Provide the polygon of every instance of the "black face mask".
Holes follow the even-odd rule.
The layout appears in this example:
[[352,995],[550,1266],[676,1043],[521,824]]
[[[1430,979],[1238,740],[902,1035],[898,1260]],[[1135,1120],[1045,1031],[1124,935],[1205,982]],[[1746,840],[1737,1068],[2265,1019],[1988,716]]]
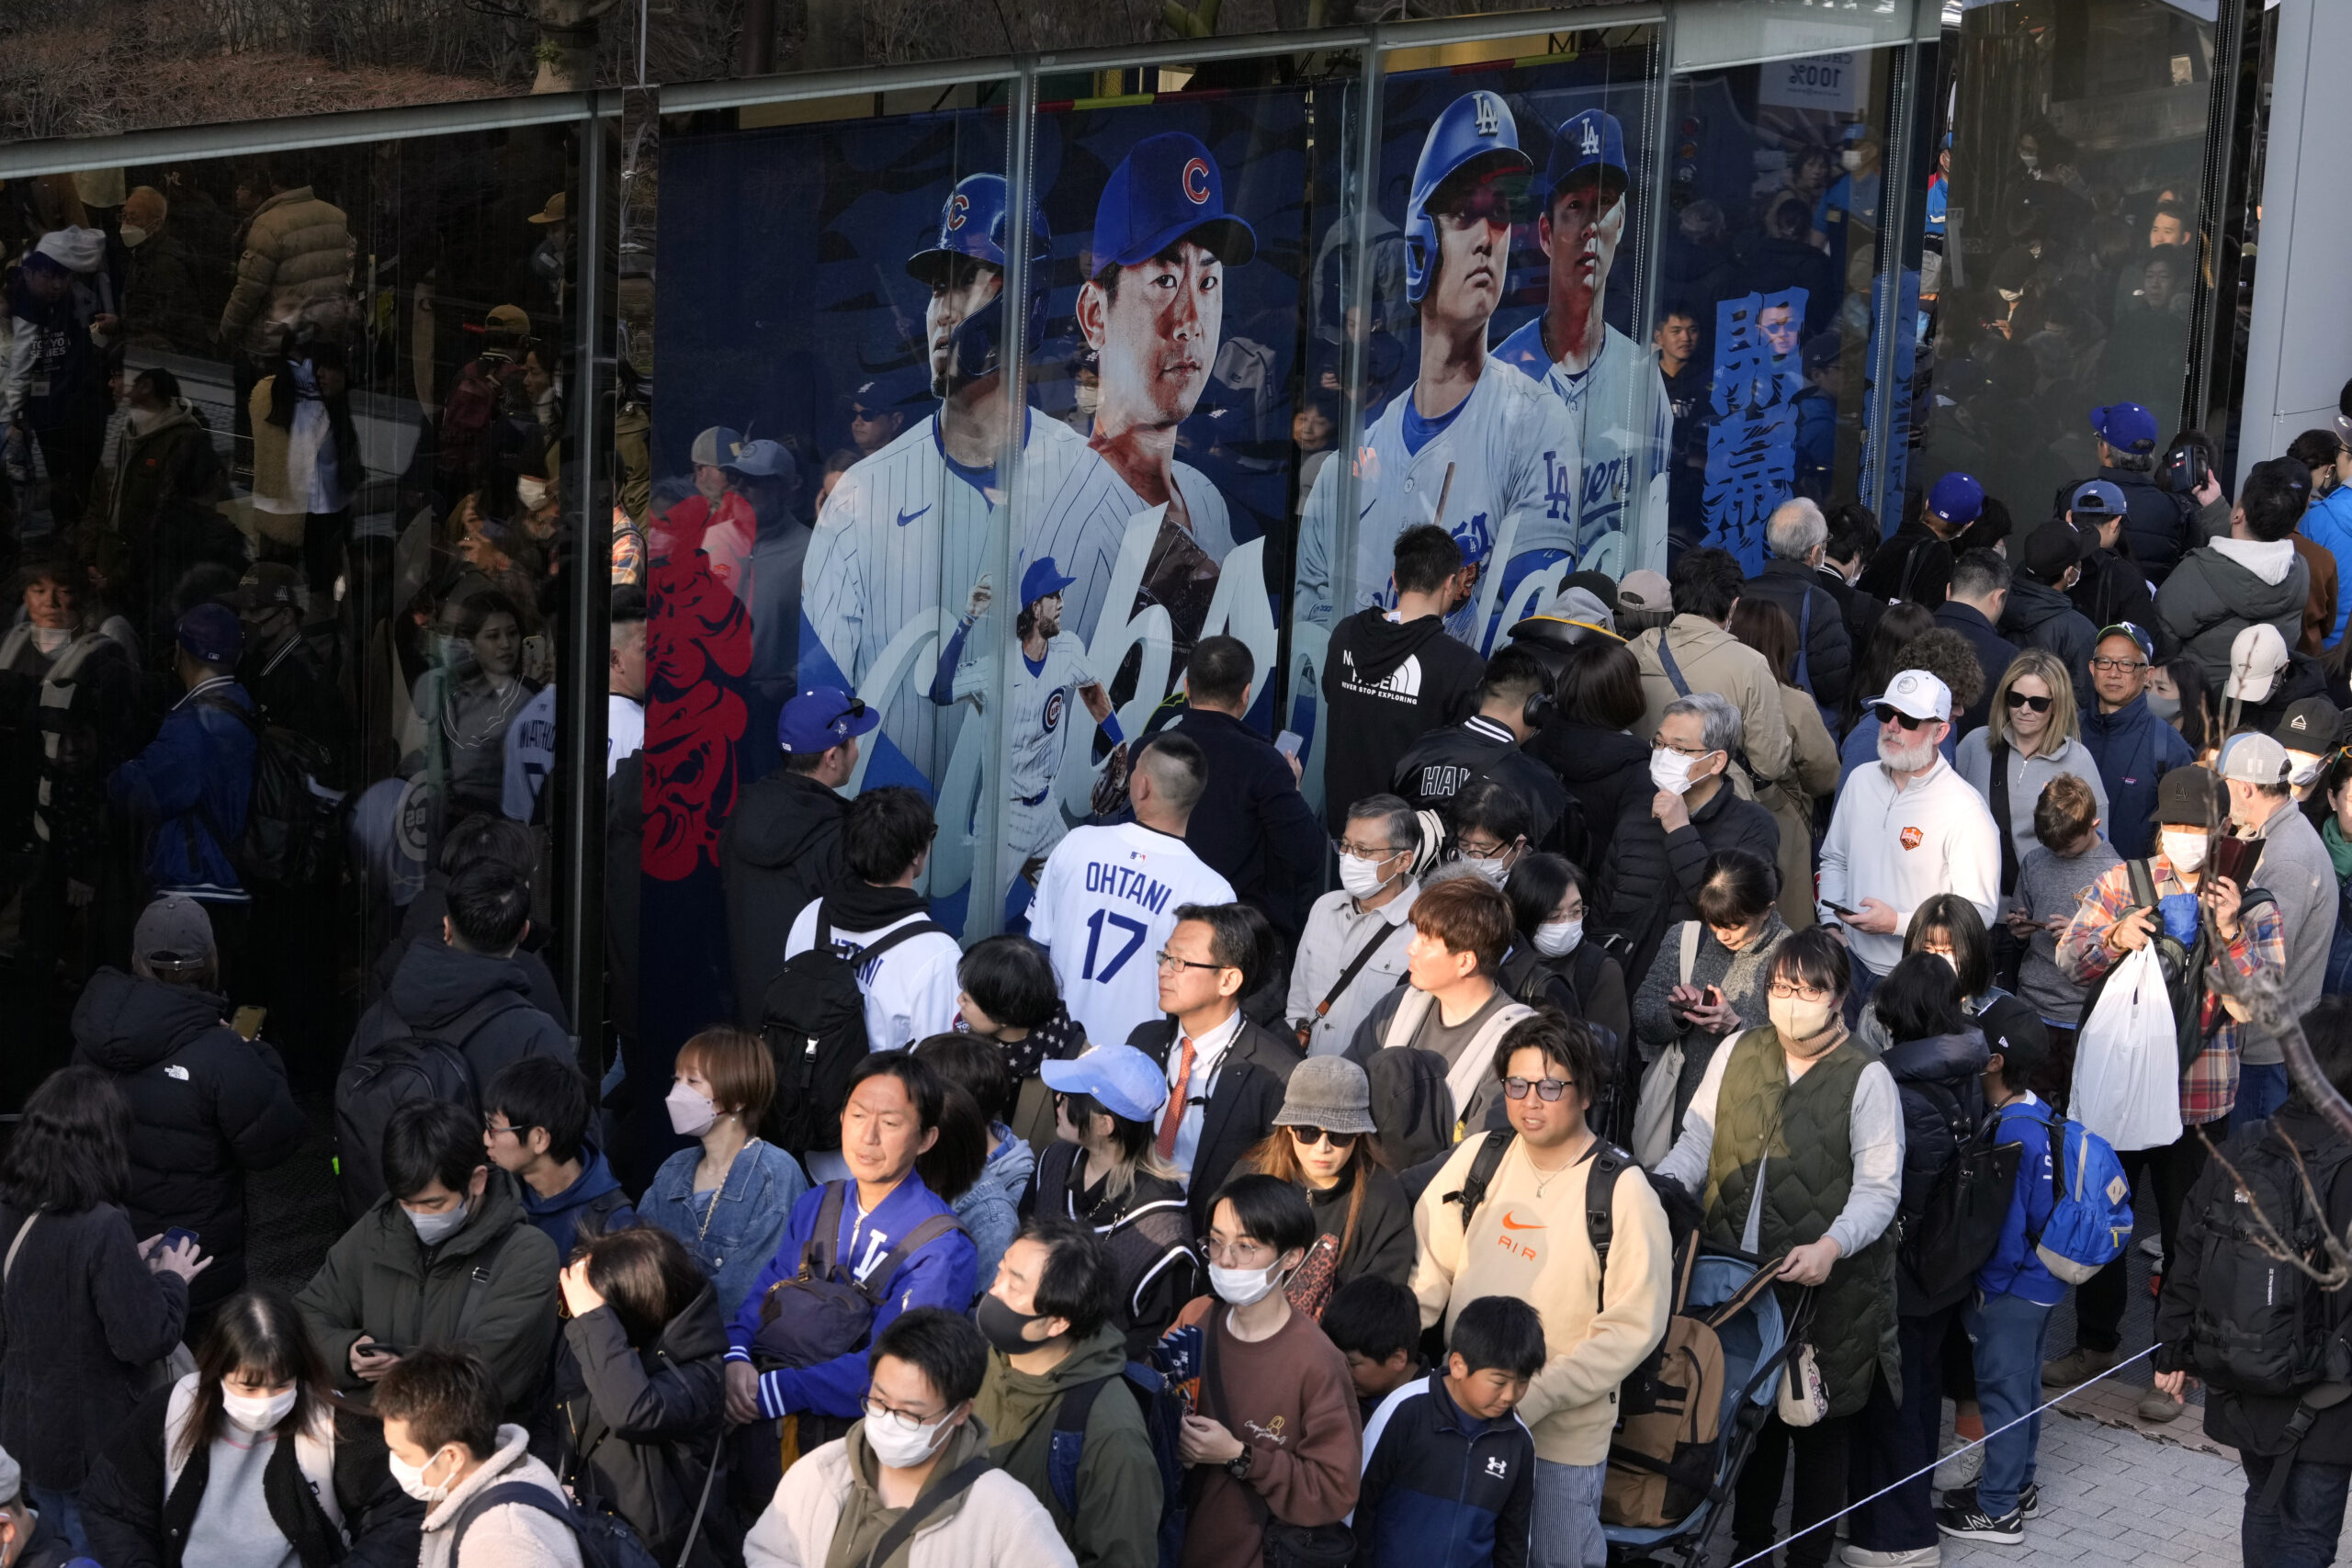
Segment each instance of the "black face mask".
[[1038,1349],[1042,1342],[1027,1339],[1024,1330],[1046,1314],[1020,1314],[991,1293],[981,1297],[976,1314],[978,1326],[993,1348],[1010,1356]]

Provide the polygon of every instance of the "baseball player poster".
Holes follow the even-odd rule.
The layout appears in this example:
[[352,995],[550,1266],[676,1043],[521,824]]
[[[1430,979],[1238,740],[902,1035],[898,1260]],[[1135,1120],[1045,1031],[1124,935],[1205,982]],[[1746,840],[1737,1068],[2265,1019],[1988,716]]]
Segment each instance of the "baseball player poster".
[[1353,519],[1342,514],[1343,472],[1325,464],[1306,509],[1299,543],[1296,612],[1317,627],[1369,604],[1393,603],[1390,549],[1405,527],[1440,521],[1478,569],[1476,584],[1448,619],[1450,633],[1487,652],[1512,624],[1547,601],[1570,571],[1665,566],[1665,474],[1671,420],[1662,378],[1635,323],[1645,221],[1640,205],[1645,51],[1632,49],[1391,76],[1378,155],[1380,216],[1404,236],[1407,298],[1415,313],[1399,336],[1396,374],[1367,389]]

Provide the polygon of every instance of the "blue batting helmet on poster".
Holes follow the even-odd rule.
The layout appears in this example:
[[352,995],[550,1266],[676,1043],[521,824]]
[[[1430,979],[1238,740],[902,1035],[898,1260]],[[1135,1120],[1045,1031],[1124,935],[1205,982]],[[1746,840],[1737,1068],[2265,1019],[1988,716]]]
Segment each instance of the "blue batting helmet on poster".
[[1562,123],[1553,139],[1545,173],[1544,202],[1547,207],[1567,182],[1589,173],[1596,173],[1602,186],[1622,195],[1629,182],[1621,121],[1608,112],[1596,108],[1583,110]]
[[1091,243],[1093,269],[1140,265],[1185,240],[1195,241],[1228,266],[1247,264],[1255,255],[1256,237],[1251,226],[1226,209],[1221,171],[1214,155],[1196,137],[1173,130],[1146,138],[1136,144],[1110,175],[1099,198]]
[[1499,94],[1478,89],[1455,100],[1441,112],[1429,130],[1413,175],[1404,225],[1407,252],[1407,298],[1418,306],[1433,275],[1438,248],[1438,225],[1429,207],[1442,186],[1457,175],[1490,178],[1498,175],[1532,174],[1534,164],[1521,148],[1512,112]]
[[[1006,180],[997,174],[975,174],[959,181],[943,205],[933,244],[910,255],[904,265],[910,276],[934,288],[948,276],[956,258],[966,257],[1003,269],[1008,265],[1007,243],[1012,232]],[[967,317],[955,331],[956,361],[963,376],[971,379],[996,368],[1001,335],[1001,294],[997,300]],[[1046,306],[1045,272],[1051,256],[1051,235],[1042,212],[1033,202],[1030,211],[1028,343],[1033,350],[1044,337]]]

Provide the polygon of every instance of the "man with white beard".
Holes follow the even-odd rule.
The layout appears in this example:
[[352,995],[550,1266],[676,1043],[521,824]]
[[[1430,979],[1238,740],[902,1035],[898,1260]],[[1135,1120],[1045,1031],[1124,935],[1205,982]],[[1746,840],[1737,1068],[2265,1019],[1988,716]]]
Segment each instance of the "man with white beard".
[[1877,765],[1857,768],[1840,790],[1821,854],[1818,896],[1821,919],[1841,923],[1857,969],[1857,989],[1867,994],[1903,957],[1905,933],[1916,908],[1935,893],[1952,892],[1973,903],[1990,928],[1997,899],[1999,852],[1997,830],[1983,798],[1943,759],[1939,746],[1950,728],[1951,695],[1942,680],[1922,670],[1898,671],[1885,692],[1863,704],[1880,721]]

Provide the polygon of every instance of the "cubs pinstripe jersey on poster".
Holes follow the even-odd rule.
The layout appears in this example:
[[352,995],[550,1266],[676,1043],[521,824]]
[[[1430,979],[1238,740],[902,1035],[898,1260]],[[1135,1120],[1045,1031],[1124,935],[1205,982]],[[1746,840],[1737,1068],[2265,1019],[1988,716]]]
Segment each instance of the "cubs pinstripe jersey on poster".
[[1227,880],[1201,862],[1183,840],[1132,822],[1077,828],[1060,841],[1047,861],[1029,910],[1029,935],[1048,947],[1063,999],[1091,1042],[1121,1043],[1139,1023],[1159,1016],[1157,956],[1173,931],[1180,906],[1232,902],[1235,895]]
[[[1515,366],[1561,400],[1579,433],[1582,458],[1576,506],[1576,555],[1580,562],[1589,560],[1611,532],[1623,532],[1627,551],[1664,536],[1664,517],[1649,517],[1653,482],[1666,473],[1672,426],[1671,411],[1657,360],[1614,326],[1607,327],[1600,354],[1582,371],[1550,359],[1542,341],[1543,316],[1539,315],[1508,337],[1495,356]],[[1649,563],[1621,554],[1615,575]],[[1664,505],[1662,488],[1656,504]]]

